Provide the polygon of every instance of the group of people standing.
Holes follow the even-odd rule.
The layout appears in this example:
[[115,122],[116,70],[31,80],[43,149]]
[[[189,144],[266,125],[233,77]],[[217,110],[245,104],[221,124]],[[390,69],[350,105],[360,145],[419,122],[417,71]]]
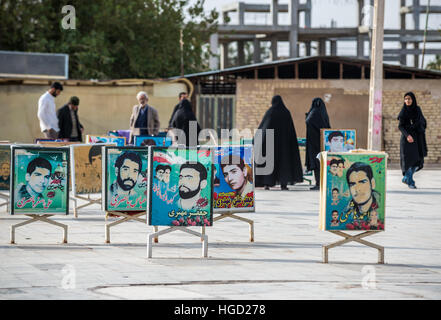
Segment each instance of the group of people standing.
[[[282,190],[288,190],[287,185],[303,182],[303,173],[300,158],[296,132],[290,112],[284,104],[281,96],[277,95],[272,98],[272,105],[266,112],[259,126],[263,131],[262,145],[255,146],[261,156],[266,157],[267,134],[266,130],[270,129],[274,130],[274,169],[272,173],[267,175],[256,175],[256,187],[263,187],[267,189],[276,185],[280,184]],[[398,127],[402,134],[400,144],[400,163],[403,176],[402,182],[406,184],[412,189],[416,188],[413,174],[423,168],[424,159],[427,155],[427,147],[425,135],[426,122],[421,109],[417,104],[416,97],[411,91],[404,95],[404,104],[398,116],[399,123]],[[305,163],[306,171],[314,171],[315,185],[310,190],[320,190],[320,162],[318,158],[320,151],[320,130],[331,128],[325,102],[319,97],[313,99],[310,109],[306,116],[306,150]],[[256,168],[264,165],[256,164]]]
[[[262,175],[256,175],[255,186],[267,189],[276,185],[280,184],[282,190],[287,190],[289,185],[303,182],[303,174],[297,137],[291,114],[285,105],[281,96],[276,95],[272,98],[271,106],[266,112],[258,128],[262,133],[262,138],[255,146],[258,155],[266,157],[266,149],[269,130],[273,130],[274,136],[273,147],[273,169],[271,173]],[[398,127],[402,134],[400,142],[400,162],[403,175],[402,182],[415,189],[414,173],[423,168],[424,158],[427,154],[427,147],[425,135],[426,121],[413,93],[409,92],[404,95],[404,104],[398,116],[399,123]],[[38,117],[40,121],[40,127],[46,138],[53,139],[66,139],[70,141],[82,141],[82,134],[84,129],[78,118],[79,97],[72,96],[66,104],[55,112],[55,98],[60,95],[64,87],[58,82],[54,82],[49,90],[40,97],[38,104]],[[314,171],[315,185],[311,190],[318,190],[320,182],[320,163],[318,157],[320,151],[320,130],[331,128],[325,102],[319,97],[313,99],[310,109],[306,116],[306,154],[305,161],[306,171]],[[180,92],[179,97],[179,102],[174,108],[168,124],[168,129],[179,129],[180,134],[184,134],[183,140],[187,146],[194,146],[198,144],[197,138],[201,130],[186,92]],[[137,94],[138,104],[133,107],[130,119],[130,144],[136,135],[157,135],[161,127],[157,110],[148,104],[148,96],[146,92],[142,91]],[[256,169],[265,165],[257,161]],[[195,128],[191,129],[192,124]]]
[[[272,173],[268,175],[256,175],[256,187],[263,187],[267,190],[275,185],[280,184],[282,190],[288,190],[287,185],[303,182],[303,173],[296,131],[294,125],[290,112],[285,105],[281,96],[277,95],[272,98],[272,104],[265,114],[259,126],[263,133],[262,146],[254,146],[262,156],[266,156],[266,146],[272,142],[267,141],[267,130],[270,129],[274,130],[274,169]],[[321,98],[315,98],[308,113],[306,113],[306,152],[305,165],[308,171],[313,171],[315,176],[316,184],[310,189],[315,190],[319,189],[320,177],[320,164],[317,156],[320,152],[320,129],[325,128],[330,128],[329,119],[325,104]],[[256,164],[256,167],[262,167],[262,164]]]
[[[40,98],[38,102],[38,110],[37,114],[40,124],[41,131],[47,139],[62,139],[74,142],[81,142],[84,129],[78,118],[78,108],[80,100],[77,96],[72,96],[67,103],[56,111],[55,98],[59,96],[63,90],[62,84],[58,82],[54,82],[49,89]],[[142,90],[137,95],[138,104],[133,107],[129,122],[130,128],[130,143],[133,143],[135,135],[157,135],[161,127],[157,110],[148,104],[148,94]],[[179,102],[175,107],[169,122],[168,128],[180,129],[187,135],[187,146],[190,142],[189,139],[190,121],[196,121],[197,135],[201,130],[192,109],[191,103],[187,99],[189,95],[185,92],[179,93]]]
[[80,101],[78,97],[74,96],[71,97],[68,102],[56,111],[55,98],[60,95],[63,90],[63,86],[58,82],[54,82],[48,91],[43,94],[39,99],[38,104],[38,110],[37,114],[40,124],[40,128],[47,139],[65,139],[76,142],[76,141],[81,142],[84,129],[78,118],[78,108]]

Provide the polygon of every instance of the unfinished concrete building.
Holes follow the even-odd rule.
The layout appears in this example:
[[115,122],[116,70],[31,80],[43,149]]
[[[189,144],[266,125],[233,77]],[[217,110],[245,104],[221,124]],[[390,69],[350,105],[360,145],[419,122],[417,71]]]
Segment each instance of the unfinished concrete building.
[[[224,24],[219,25],[218,33],[211,36],[211,51],[218,55],[210,61],[211,69],[223,69],[234,66],[245,65],[245,44],[252,45],[253,50],[252,63],[261,63],[261,42],[271,42],[271,62],[280,59],[277,48],[278,42],[286,40],[289,44],[289,57],[281,58],[293,58],[300,57],[299,50],[300,43],[305,47],[303,56],[311,56],[312,43],[317,50],[313,54],[321,56],[329,55],[334,56],[340,55],[337,51],[337,41],[347,41],[356,43],[356,54],[355,58],[369,58],[370,50],[364,49],[370,45],[371,30],[369,26],[369,15],[372,15],[373,0],[357,0],[358,10],[353,13],[358,15],[358,26],[351,28],[332,27],[328,28],[311,28],[311,20],[312,0],[306,0],[302,3],[298,0],[289,0],[287,4],[282,4],[277,0],[269,0],[270,4],[253,4],[242,2],[231,3],[222,7],[222,12]],[[396,49],[384,48],[384,61],[393,61],[402,65],[408,65],[408,55],[414,55],[413,67],[419,67],[420,56],[424,54],[441,54],[441,49],[430,48],[423,50],[423,42],[441,43],[441,33],[437,30],[425,30],[420,28],[420,19],[425,18],[427,14],[441,14],[441,5],[421,5],[419,0],[400,0],[400,7],[397,13],[400,17],[400,29],[384,29],[384,41],[399,43]],[[245,24],[245,13],[269,13],[271,18],[271,24]],[[229,47],[231,43],[237,43],[237,50],[234,64],[230,64]],[[279,13],[288,13],[290,24],[286,25],[279,24]],[[232,12],[236,12],[238,19],[238,24],[225,23]],[[406,15],[412,15],[413,29],[409,28],[406,22]],[[300,15],[305,26],[300,27]]]

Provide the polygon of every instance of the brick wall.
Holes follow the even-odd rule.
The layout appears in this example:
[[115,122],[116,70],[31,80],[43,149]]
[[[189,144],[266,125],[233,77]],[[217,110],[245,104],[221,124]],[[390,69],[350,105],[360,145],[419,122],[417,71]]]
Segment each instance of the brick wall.
[[[336,129],[335,123],[347,123],[346,128],[354,128],[351,124],[351,116],[360,112],[366,112],[368,108],[369,80],[256,80],[242,79],[237,81],[236,102],[236,128],[241,129],[248,128],[252,130],[257,128],[264,114],[269,107],[272,97],[280,92],[289,93],[289,89],[297,90],[302,89],[317,92],[316,96],[323,97],[328,90],[341,90],[348,98],[347,106],[341,106],[345,111],[331,117],[332,111],[328,106],[331,125]],[[399,143],[401,134],[398,128],[397,116],[403,104],[403,94],[408,91],[413,91],[421,108],[427,120],[427,127],[426,136],[429,152],[425,162],[432,164],[441,164],[441,80],[429,80],[425,79],[409,80],[389,80],[384,80],[383,86],[383,135],[385,151],[389,154],[389,158],[392,163],[399,163]],[[304,118],[303,111],[309,109],[312,99],[307,98],[308,103],[303,101],[296,116],[296,130],[299,137],[304,135]],[[353,98],[358,95],[365,97],[361,105],[354,105]],[[358,129],[366,136],[365,130]],[[294,104],[299,101],[288,101]],[[293,113],[292,107],[290,107],[291,113]],[[368,119],[366,118],[366,128]],[[298,125],[299,121],[303,122]]]

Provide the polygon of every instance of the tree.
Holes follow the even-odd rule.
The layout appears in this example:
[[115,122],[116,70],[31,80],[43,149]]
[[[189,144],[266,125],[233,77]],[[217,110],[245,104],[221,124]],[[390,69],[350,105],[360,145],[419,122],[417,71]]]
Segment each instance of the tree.
[[68,2],[75,8],[76,30],[63,29],[61,23],[63,17],[62,8],[67,2],[59,0],[0,0],[0,49],[5,50],[36,52],[65,53],[69,54],[69,70],[70,78],[84,79],[147,78],[157,78],[174,76],[180,74],[181,56],[179,39],[181,27],[183,29],[184,51],[184,66],[185,74],[207,70],[209,51],[202,48],[209,42],[209,35],[217,31],[218,13],[214,10],[207,14],[203,10],[204,0],[198,0],[191,6],[188,0],[133,0],[129,1],[117,0],[76,0]]
[[441,55],[436,55],[436,56],[435,60],[427,64],[427,69],[436,70],[441,71]]

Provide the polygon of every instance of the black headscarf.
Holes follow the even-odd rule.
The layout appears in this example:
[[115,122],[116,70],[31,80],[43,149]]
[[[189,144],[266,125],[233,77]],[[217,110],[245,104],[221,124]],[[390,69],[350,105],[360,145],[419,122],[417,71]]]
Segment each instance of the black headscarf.
[[309,112],[306,115],[306,155],[305,164],[308,170],[320,169],[320,163],[316,157],[320,151],[320,129],[325,128],[330,128],[330,124],[328,115],[325,104],[321,98],[314,98]]
[[190,146],[190,121],[196,121],[197,129],[197,136],[201,130],[201,129],[198,123],[195,115],[192,109],[191,103],[187,99],[183,99],[180,103],[170,122],[170,127],[183,130],[186,136],[186,146]]
[[401,117],[404,121],[404,119],[415,120],[418,116],[418,111],[416,107],[418,107],[417,103],[416,98],[413,92],[407,92],[403,97],[410,96],[412,100],[412,105],[408,106],[404,103],[402,108],[399,114],[397,119],[400,120]]
[[[290,111],[285,106],[280,95],[275,95],[272,99],[271,106],[266,112],[258,128],[262,130],[262,144],[256,145],[257,140],[254,141],[255,153],[256,157],[262,155],[268,159],[271,155],[267,154],[266,150],[267,134],[266,129],[274,129],[274,169],[272,173],[267,175],[256,175],[256,180],[255,184],[257,187],[268,186],[273,186],[280,183],[281,185],[294,184],[298,182],[303,182],[303,176],[296,132]],[[266,164],[260,165],[256,163],[256,167],[264,167]]]
[[324,101],[320,98],[318,97],[313,99],[312,104],[310,110],[306,115],[306,123],[314,127],[319,129],[324,128],[330,128],[330,124],[328,115],[326,107]]
[[[424,157],[427,156],[427,146],[425,132],[427,123],[421,109],[418,105],[415,96],[412,92],[408,92],[403,97],[410,96],[412,99],[412,106],[407,106],[405,102],[398,116],[399,123],[398,127],[402,134],[400,142],[400,163],[403,175],[404,175],[408,168],[412,167],[416,167],[416,171],[417,171],[423,168],[424,161]],[[410,143],[406,140],[409,135],[413,138],[414,142]]]

